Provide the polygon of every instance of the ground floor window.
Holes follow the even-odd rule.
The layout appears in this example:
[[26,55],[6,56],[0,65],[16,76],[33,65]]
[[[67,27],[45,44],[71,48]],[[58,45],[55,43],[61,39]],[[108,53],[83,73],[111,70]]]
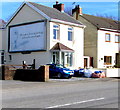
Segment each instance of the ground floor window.
[[59,64],[61,64],[67,67],[71,67],[73,64],[73,53],[69,52],[63,52],[59,51],[61,52],[53,52],[52,55],[52,63]]
[[112,63],[112,56],[104,56],[104,64],[107,65],[111,65]]

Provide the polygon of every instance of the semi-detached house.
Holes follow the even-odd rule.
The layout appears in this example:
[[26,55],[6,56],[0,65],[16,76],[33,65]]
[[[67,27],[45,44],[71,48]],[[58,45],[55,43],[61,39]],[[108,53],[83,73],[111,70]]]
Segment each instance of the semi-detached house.
[[120,47],[120,30],[118,28],[118,21],[113,20],[105,18],[95,16],[91,15],[85,14],[82,13],[82,9],[78,4],[72,11],[74,18],[78,20],[83,23],[86,27],[84,31],[84,67],[89,67],[91,66],[97,68],[101,68],[112,67],[116,65],[119,65]]
[[24,2],[14,14],[10,20],[8,22],[6,26],[7,33],[6,37],[3,38],[5,50],[5,56],[6,64],[19,65],[25,60],[26,64],[31,64],[34,59],[35,63],[35,68],[37,68],[41,65],[44,65],[50,63],[57,63],[62,64],[68,67],[79,68],[77,67],[82,67],[84,66],[83,55],[84,51],[83,50],[84,30],[85,26],[80,22],[76,20],[72,17],[64,13],[64,4],[59,4],[57,1],[55,5],[52,6],[55,8],[52,8],[35,3],[29,2]]

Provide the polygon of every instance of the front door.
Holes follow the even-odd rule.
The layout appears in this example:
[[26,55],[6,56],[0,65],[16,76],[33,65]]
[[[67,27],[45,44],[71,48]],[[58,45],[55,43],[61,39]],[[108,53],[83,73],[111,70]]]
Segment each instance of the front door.
[[118,68],[119,64],[119,53],[116,53],[116,57],[115,62],[117,64],[115,64]]
[[86,58],[84,58],[84,68],[88,66],[87,65],[88,59]]

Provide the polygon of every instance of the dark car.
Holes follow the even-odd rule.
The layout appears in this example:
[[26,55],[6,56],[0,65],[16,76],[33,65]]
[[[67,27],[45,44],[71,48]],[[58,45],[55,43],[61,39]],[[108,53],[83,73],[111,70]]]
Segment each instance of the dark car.
[[49,65],[49,77],[51,78],[55,77],[60,78],[70,78],[74,75],[74,71],[69,69],[70,68],[67,68],[60,64],[46,64]]
[[74,76],[76,76],[83,77],[84,75],[84,69],[80,69],[78,70],[74,70]]
[[84,69],[82,68],[78,70],[74,70],[74,76],[85,77],[90,78],[92,74],[92,71],[89,69]]

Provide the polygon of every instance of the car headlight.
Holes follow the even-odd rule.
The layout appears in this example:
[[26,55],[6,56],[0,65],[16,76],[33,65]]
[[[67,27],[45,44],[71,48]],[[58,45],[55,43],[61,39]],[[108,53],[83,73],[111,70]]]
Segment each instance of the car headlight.
[[64,73],[68,73],[68,71],[64,70],[63,71]]
[[63,70],[64,73],[68,74],[73,75],[74,72],[73,71],[69,71]]

